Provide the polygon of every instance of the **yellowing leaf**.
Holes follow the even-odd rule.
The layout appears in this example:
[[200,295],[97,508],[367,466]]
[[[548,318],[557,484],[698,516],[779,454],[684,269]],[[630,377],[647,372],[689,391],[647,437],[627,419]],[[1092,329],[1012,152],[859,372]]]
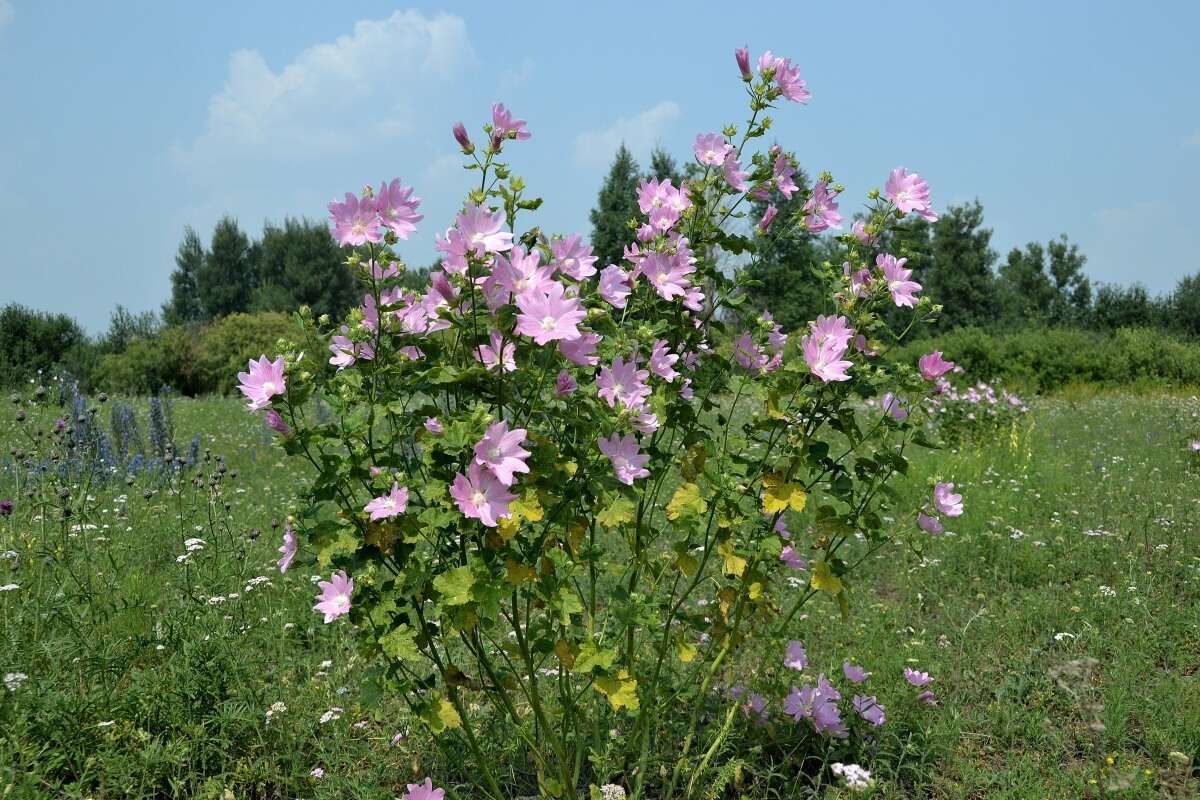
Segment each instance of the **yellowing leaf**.
[[510,504],[510,510],[514,516],[530,522],[537,522],[543,519],[544,513],[539,501],[536,489],[528,489],[523,496]]
[[844,590],[844,586],[840,578],[832,574],[831,567],[827,561],[818,561],[813,566],[813,572],[809,583],[813,589],[837,595]]
[[681,639],[677,644],[676,650],[678,658],[685,663],[689,663],[693,661],[697,654],[697,649],[695,645]]
[[606,670],[610,668],[615,660],[617,655],[616,650],[609,648],[601,648],[591,641],[587,641],[580,647],[579,652],[574,661],[573,671],[585,673],[591,672],[596,667]]
[[515,537],[520,528],[521,524],[520,518],[514,514],[512,516],[498,520],[497,528],[497,532],[502,541],[506,543]]
[[610,677],[600,677],[595,679],[594,686],[606,696],[614,710],[625,708],[631,711],[639,710],[639,699],[637,693],[637,678],[630,678],[627,671],[622,670],[616,678]]
[[676,561],[676,565],[686,577],[692,577],[695,573],[699,565],[697,559],[693,556],[689,554],[685,554],[678,557]]
[[762,504],[762,511],[767,514],[774,514],[789,508],[796,513],[803,510],[806,504],[807,496],[803,487],[799,484],[782,481],[777,474],[773,473],[763,477],[764,489]]
[[433,579],[433,586],[442,596],[442,604],[449,606],[462,605],[471,601],[471,589],[474,584],[475,578],[468,566],[460,566],[439,575]]
[[596,517],[598,523],[606,527],[612,528],[624,523],[632,522],[634,518],[635,507],[631,501],[619,495],[612,500],[608,507],[598,513]]
[[402,624],[380,638],[379,643],[387,656],[404,660],[417,661],[421,659],[421,655],[415,640],[415,632],[408,624]]
[[745,571],[747,564],[746,559],[736,554],[734,550],[732,542],[727,541],[718,546],[718,553],[724,557],[723,570],[725,574],[737,577],[742,576]]
[[748,593],[749,599],[756,601],[762,598],[763,594],[763,584],[759,581],[750,582]]
[[437,717],[441,722],[445,729],[456,729],[460,727],[462,723],[460,715],[452,703],[448,699],[442,698],[437,701],[436,710]]
[[701,496],[700,489],[695,483],[685,483],[676,490],[666,509],[666,515],[669,520],[698,516],[704,513],[708,507],[706,500]]
[[506,563],[507,580],[514,586],[518,586],[525,582],[535,582],[537,578],[536,571],[528,566],[509,559]]

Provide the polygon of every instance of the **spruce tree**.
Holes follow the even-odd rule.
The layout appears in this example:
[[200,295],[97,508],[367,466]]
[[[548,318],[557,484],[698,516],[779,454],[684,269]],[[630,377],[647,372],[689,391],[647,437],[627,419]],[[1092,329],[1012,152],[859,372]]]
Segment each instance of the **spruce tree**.
[[618,150],[608,174],[599,192],[596,207],[589,213],[593,228],[591,240],[594,254],[599,258],[598,267],[620,263],[625,246],[635,240],[634,232],[628,225],[629,221],[636,218],[639,213],[636,194],[639,181],[639,167],[623,143]]
[[945,327],[987,324],[995,320],[997,308],[997,288],[993,267],[998,255],[990,248],[991,230],[983,227],[983,207],[977,200],[971,203],[949,207],[932,226],[931,261],[929,267],[921,271],[921,278],[926,294],[935,302],[944,305]]
[[252,293],[256,286],[250,241],[232,217],[225,216],[215,226],[210,249],[198,274],[198,293],[207,318],[218,318],[236,312],[247,310],[251,305]]
[[176,268],[171,275],[171,298],[163,307],[163,319],[168,324],[183,324],[200,320],[205,317],[198,290],[198,276],[205,260],[205,250],[200,238],[194,229],[187,225],[175,258]]

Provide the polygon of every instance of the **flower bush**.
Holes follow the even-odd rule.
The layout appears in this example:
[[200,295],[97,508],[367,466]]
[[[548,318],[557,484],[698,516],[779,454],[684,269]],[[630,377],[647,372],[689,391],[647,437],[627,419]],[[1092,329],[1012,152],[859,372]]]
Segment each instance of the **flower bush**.
[[980,381],[964,386],[955,386],[952,381],[942,378],[938,382],[935,395],[929,399],[928,411],[942,440],[953,445],[962,442],[985,442],[1004,432],[1011,431],[1015,423],[1028,413],[1029,407],[1021,397],[1005,389],[1001,383]]
[[[301,309],[299,339],[238,375],[251,410],[264,412],[286,450],[313,468],[285,534],[280,568],[310,557],[326,575],[314,609],[329,623],[344,617],[359,630],[364,655],[377,661],[368,689],[398,693],[446,747],[447,764],[469,764],[440,782],[470,784],[475,797],[599,797],[623,790],[632,798],[692,797],[719,770],[734,728],[768,725],[772,735],[842,752],[885,722],[875,696],[845,698],[822,673],[813,684],[791,685],[803,658],[800,608],[820,597],[849,614],[854,566],[892,540],[919,535],[917,508],[900,509],[905,525],[884,524],[911,445],[931,445],[912,419],[862,401],[890,391],[922,406],[946,362],[893,366],[875,358],[935,312],[902,260],[877,249],[886,232],[914,216],[936,219],[925,180],[898,167],[842,242],[845,263],[795,278],[824,282],[830,305],[795,341],[764,311],[747,309],[743,274],[723,268],[730,257],[753,258],[759,239],[839,227],[841,186],[827,173],[808,191],[795,186],[796,159],[777,146],[757,150],[779,101],[807,102],[810,92],[790,59],[735,51],[749,106],[747,123],[696,137],[696,167],[683,185],[653,179],[639,186],[636,237],[619,264],[600,264],[579,235],[550,236],[528,223],[541,204],[508,162],[531,136],[526,124],[498,103],[478,145],[460,122],[452,131],[477,182],[450,228],[437,238],[442,265],[423,294],[398,286],[404,263],[396,247],[423,221],[412,189],[395,180],[329,204],[334,231],[364,286],[363,305],[339,328]],[[807,200],[793,218],[780,217],[772,206],[756,227],[745,224],[750,202],[799,191]],[[961,498],[941,484],[920,517],[962,513]],[[911,309],[912,323],[900,334],[887,325],[884,310]],[[497,757],[494,744],[515,741],[519,752]]]

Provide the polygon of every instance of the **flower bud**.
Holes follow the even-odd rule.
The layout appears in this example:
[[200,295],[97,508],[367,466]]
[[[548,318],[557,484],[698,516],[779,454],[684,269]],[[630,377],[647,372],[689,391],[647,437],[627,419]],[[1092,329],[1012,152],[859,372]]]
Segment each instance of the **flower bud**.
[[750,58],[748,48],[742,47],[735,50],[735,57],[742,79],[747,82],[751,81],[753,77],[750,67]]
[[461,147],[464,153],[469,154],[474,151],[474,146],[469,137],[464,125],[461,121],[455,123],[452,130],[455,139]]

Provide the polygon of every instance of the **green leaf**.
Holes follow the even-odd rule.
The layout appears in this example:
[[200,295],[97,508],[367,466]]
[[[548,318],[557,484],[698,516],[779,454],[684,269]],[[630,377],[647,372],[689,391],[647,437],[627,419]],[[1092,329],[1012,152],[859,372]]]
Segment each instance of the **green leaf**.
[[403,623],[379,638],[379,643],[387,656],[391,658],[397,658],[408,661],[418,661],[422,658],[416,642],[415,632],[407,623]]
[[584,673],[588,673],[597,667],[607,671],[612,666],[617,656],[615,649],[607,648],[601,648],[591,641],[587,641],[582,645],[578,654],[575,658],[572,671]]
[[608,507],[596,514],[596,519],[602,526],[612,528],[624,523],[633,522],[635,509],[632,502],[623,496],[617,495]]
[[708,509],[708,504],[700,492],[698,485],[694,483],[685,483],[676,490],[666,509],[666,515],[668,519],[673,521],[678,519],[695,517],[703,514]]
[[433,585],[442,597],[442,604],[449,606],[463,605],[471,601],[471,589],[475,582],[475,578],[469,566],[460,566],[437,576],[433,580]]

